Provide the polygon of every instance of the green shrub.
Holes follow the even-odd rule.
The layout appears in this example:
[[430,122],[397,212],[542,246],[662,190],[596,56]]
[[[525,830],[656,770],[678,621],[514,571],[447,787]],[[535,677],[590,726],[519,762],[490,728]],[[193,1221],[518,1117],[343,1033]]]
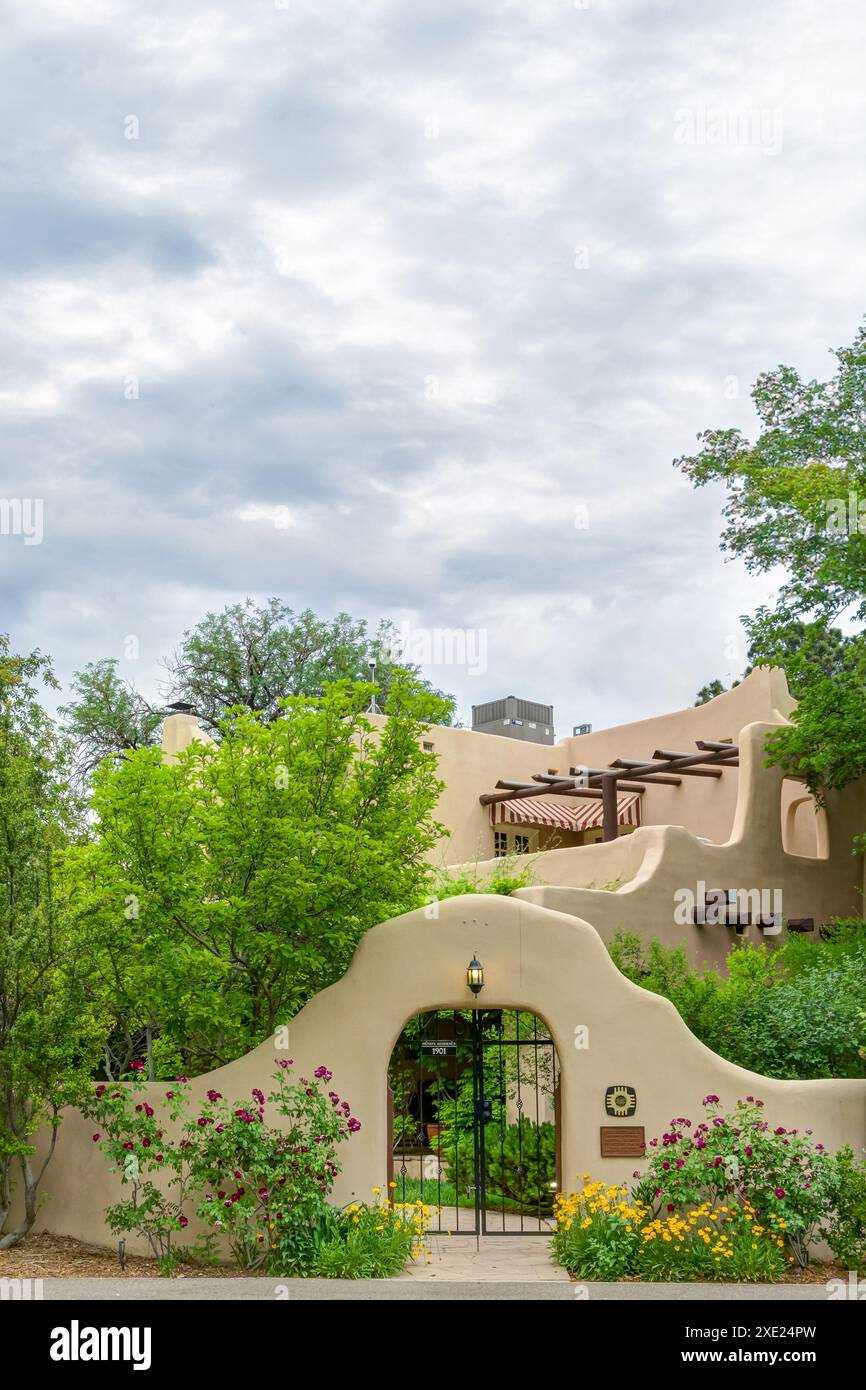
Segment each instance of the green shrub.
[[866,1075],[866,925],[856,920],[831,922],[817,942],[793,935],[777,949],[745,942],[733,946],[727,958],[727,979],[714,967],[692,968],[682,946],[671,950],[656,940],[646,944],[633,934],[617,933],[609,946],[613,961],[630,980],[671,1000],[692,1032],[714,1051],[737,1064],[765,1075],[794,1079],[830,1077],[861,1077]]
[[576,1278],[604,1281],[615,1281],[635,1272],[639,1255],[641,1225],[647,1215],[646,1205],[630,1200],[625,1187],[589,1181],[587,1174],[580,1192],[556,1195],[554,1206],[555,1228],[552,1244],[554,1258]]
[[850,1146],[846,1146],[836,1154],[834,1159],[836,1182],[834,1208],[821,1233],[835,1256],[847,1269],[861,1275],[866,1274],[866,1164],[857,1160]]
[[508,1207],[546,1214],[552,1211],[555,1188],[551,1186],[556,1173],[556,1136],[554,1124],[547,1122],[535,1123],[524,1120],[520,1123],[509,1124],[503,1132],[498,1126],[487,1126],[485,1136],[485,1192],[488,1206],[498,1202]]
[[430,1209],[420,1201],[413,1204],[392,1204],[379,1198],[375,1204],[353,1203],[339,1213],[328,1237],[319,1244],[309,1272],[323,1278],[387,1278],[399,1273],[411,1258],[419,1258],[425,1249],[424,1240]]
[[634,933],[616,932],[610,944],[610,954],[615,964],[626,977],[642,987],[663,996],[673,1002],[689,1028],[704,1040],[704,1017],[719,991],[724,988],[724,982],[716,969],[694,970],[689,964],[684,947],[668,948],[655,939],[647,943]]
[[[553,1183],[556,1170],[556,1135],[554,1125],[549,1122],[535,1123],[525,1120],[504,1126],[497,1122],[485,1126],[484,1146],[485,1160],[485,1200],[488,1207],[501,1207],[510,1211],[547,1215],[552,1211],[554,1195]],[[447,1131],[442,1144],[442,1157],[447,1183],[456,1187],[458,1175],[464,1186],[466,1175],[473,1172],[474,1142],[472,1131]]]
[[812,1142],[811,1133],[771,1126],[762,1116],[763,1102],[752,1097],[741,1100],[730,1114],[723,1114],[717,1096],[704,1099],[706,1118],[695,1125],[683,1116],[671,1121],[669,1132],[651,1140],[647,1150],[648,1166],[635,1187],[635,1195],[657,1214],[664,1209],[679,1210],[708,1203],[749,1204],[763,1226],[783,1234],[800,1266],[806,1264],[820,1225],[831,1213],[836,1184],[835,1163],[820,1143]]
[[[796,975],[787,974],[783,947],[775,978],[743,981],[734,975],[707,1013],[704,1041],[725,1057],[762,1074],[792,1079],[863,1076],[866,1071],[860,1050],[866,1038],[860,1013],[866,1006],[866,949],[846,953],[816,950],[812,966],[798,968]],[[734,952],[731,958],[732,967],[748,953]]]
[[457,874],[441,870],[434,876],[430,896],[441,900],[467,894],[491,894],[510,895],[518,889],[529,886],[531,882],[531,865],[519,863],[519,856],[509,855],[501,858],[494,869],[485,876],[480,875],[479,866],[464,866]]
[[[188,1210],[193,1210],[211,1234],[226,1239],[239,1266],[278,1274],[307,1274],[321,1244],[334,1234],[334,1215],[326,1201],[340,1168],[336,1149],[362,1127],[345,1100],[332,1091],[324,1092],[333,1075],[324,1065],[317,1068],[312,1077],[290,1082],[288,1061],[280,1061],[274,1076],[276,1086],[268,1096],[255,1087],[250,1098],[230,1103],[213,1089],[199,1102],[182,1076],[159,1101],[160,1117],[147,1098],[154,1093],[119,1084],[99,1085],[81,1109],[99,1127],[92,1137],[113,1164],[127,1195],[105,1213],[110,1230],[118,1234],[132,1232],[147,1240],[164,1273],[171,1274],[178,1263],[178,1234],[189,1227]],[[270,1124],[265,1114],[270,1104],[279,1118]],[[144,1064],[136,1061],[133,1072],[139,1076]]]

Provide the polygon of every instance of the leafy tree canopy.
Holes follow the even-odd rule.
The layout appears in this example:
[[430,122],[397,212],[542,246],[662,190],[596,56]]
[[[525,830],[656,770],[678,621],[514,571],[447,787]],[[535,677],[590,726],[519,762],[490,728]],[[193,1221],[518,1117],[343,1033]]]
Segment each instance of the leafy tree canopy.
[[[377,703],[384,706],[394,679],[407,673],[439,699],[437,723],[451,724],[455,701],[419,678],[418,668],[401,660],[396,630],[389,621],[381,622],[375,634],[369,634],[366,622],[341,613],[331,620],[321,619],[308,609],[297,613],[275,597],[260,606],[250,599],[206,615],[196,626],[186,631],[176,651],[162,663],[166,671],[165,696],[172,702],[189,704],[205,727],[218,738],[227,712],[239,705],[271,720],[280,717],[285,698],[320,694],[327,682],[370,680],[370,663],[374,663]],[[122,679],[115,659],[103,659],[89,664],[74,676],[71,699],[60,709],[78,749],[79,773],[88,777],[103,759],[157,744],[165,710],[148,702],[129,681]]]
[[707,703],[721,694],[725,692],[726,688],[721,680],[715,679],[702,687],[697,693],[695,700],[695,707]]
[[407,675],[394,676],[387,699],[388,722],[379,729],[364,715],[374,687],[346,681],[326,686],[322,696],[299,696],[279,702],[279,719],[238,708],[228,713],[216,743],[196,742],[169,765],[157,749],[140,749],[97,768],[91,802],[96,818],[89,841],[69,853],[66,872],[79,932],[98,945],[102,996],[114,1012],[115,1026],[107,1064],[116,1076],[150,1043],[155,1073],[199,1072],[240,1056],[286,1023],[307,999],[342,976],[362,935],[371,926],[423,902],[430,875],[425,855],[444,831],[432,817],[442,786],[435,776],[435,755],[423,750],[424,731],[444,713],[443,702]]
[[[675,462],[697,486],[719,481],[726,487],[722,549],[744,560],[748,569],[759,574],[780,568],[787,574],[774,605],[745,618],[752,663],[782,665],[800,702],[792,728],[782,731],[770,744],[769,756],[788,770],[804,773],[813,792],[844,785],[866,773],[866,702],[863,697],[866,662],[866,328],[859,329],[852,346],[836,351],[836,372],[829,381],[804,381],[793,368],[782,366],[759,377],[752,394],[761,427],[753,443],[735,429],[708,430],[699,435],[700,451]],[[842,620],[851,631],[843,636],[835,624]]]
[[[57,856],[73,839],[80,809],[69,787],[69,747],[39,703],[39,686],[57,687],[48,660],[38,651],[23,656],[10,653],[8,639],[0,634],[0,1249],[16,1244],[32,1226],[38,1207],[39,1185],[54,1149],[61,1108],[81,1097],[88,1083],[104,1028],[100,1012],[84,1008],[88,957],[71,935],[57,887]],[[52,1128],[47,1155],[35,1162],[33,1136],[43,1122]],[[10,1225],[11,1196],[17,1182],[22,1192],[22,1216]]]
[[165,712],[146,701],[133,685],[119,676],[117,659],[103,659],[89,664],[75,675],[72,682],[72,700],[60,707],[59,713],[65,721],[67,731],[78,749],[78,772],[87,777],[105,757],[156,745]]
[[[331,620],[319,619],[309,608],[297,614],[279,600],[273,597],[260,607],[250,600],[207,615],[196,627],[188,631],[173,657],[166,662],[173,699],[191,704],[205,726],[217,732],[227,710],[240,705],[274,719],[280,715],[280,701],[290,696],[319,695],[326,683],[340,680],[369,681],[371,661],[375,666],[378,703],[384,704],[395,675],[410,669],[395,659],[397,633],[390,621],[381,622],[375,635],[369,635],[366,622],[341,613]],[[440,722],[450,718],[450,708],[442,708]],[[447,707],[450,697],[441,697]]]

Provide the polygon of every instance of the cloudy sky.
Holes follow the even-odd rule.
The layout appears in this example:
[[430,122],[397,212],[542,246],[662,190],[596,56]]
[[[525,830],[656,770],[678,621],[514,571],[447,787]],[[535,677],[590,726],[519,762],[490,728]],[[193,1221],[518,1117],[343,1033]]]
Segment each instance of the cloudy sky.
[[[2,32],[0,498],[42,501],[42,544],[0,534],[1,624],[17,646],[51,651],[63,677],[97,657],[118,656],[122,673],[153,692],[160,658],[204,612],[248,595],[395,621],[436,660],[426,673],[468,705],[509,692],[555,704],[558,733],[585,719],[598,727],[688,704],[703,681],[742,669],[738,619],[770,591],[718,554],[719,492],[695,492],[671,464],[706,426],[754,426],[749,388],[757,373],[786,360],[810,376],[830,372],[829,348],[850,342],[866,308],[864,23],[858,0],[732,0],[712,7],[685,0],[410,0],[236,0],[232,5],[120,0],[10,0]],[[469,661],[441,665],[460,651],[435,633],[468,630]]]

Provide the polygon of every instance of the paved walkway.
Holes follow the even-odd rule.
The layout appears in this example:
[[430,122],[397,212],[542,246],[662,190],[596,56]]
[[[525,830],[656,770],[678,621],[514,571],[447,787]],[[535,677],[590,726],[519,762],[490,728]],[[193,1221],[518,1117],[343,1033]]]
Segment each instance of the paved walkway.
[[548,1237],[534,1235],[460,1236],[434,1235],[427,1238],[427,1254],[419,1257],[398,1279],[403,1280],[449,1282],[532,1282],[545,1281],[570,1283],[568,1273],[550,1259]]
[[[570,1278],[564,1269],[550,1258],[550,1238],[553,1226],[546,1221],[502,1212],[486,1212],[487,1229],[495,1234],[479,1235],[465,1234],[457,1228],[457,1209],[443,1206],[437,1223],[452,1234],[428,1234],[425,1252],[396,1279],[410,1281],[529,1283],[541,1281],[568,1283]],[[459,1214],[462,1227],[474,1221],[474,1211],[462,1208]]]
[[629,1283],[580,1285],[538,1278],[514,1282],[485,1276],[481,1281],[438,1279],[349,1280],[236,1278],[204,1279],[45,1279],[43,1294],[46,1301],[70,1301],[77,1309],[101,1301],[141,1304],[151,1301],[372,1301],[568,1301],[584,1307],[598,1301],[685,1300],[689,1301],[772,1302],[826,1301],[829,1295],[824,1285],[662,1284]]

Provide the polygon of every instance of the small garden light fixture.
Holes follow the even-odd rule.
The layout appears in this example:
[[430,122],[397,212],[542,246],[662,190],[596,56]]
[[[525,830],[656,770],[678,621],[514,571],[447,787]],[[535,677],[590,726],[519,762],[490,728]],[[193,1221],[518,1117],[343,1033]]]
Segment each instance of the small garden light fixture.
[[468,965],[466,974],[467,978],[467,984],[474,995],[479,994],[484,984],[484,972],[483,967],[475,955],[472,960]]

